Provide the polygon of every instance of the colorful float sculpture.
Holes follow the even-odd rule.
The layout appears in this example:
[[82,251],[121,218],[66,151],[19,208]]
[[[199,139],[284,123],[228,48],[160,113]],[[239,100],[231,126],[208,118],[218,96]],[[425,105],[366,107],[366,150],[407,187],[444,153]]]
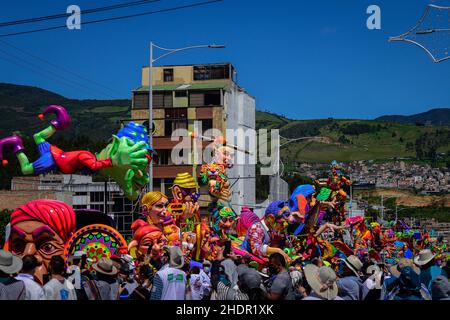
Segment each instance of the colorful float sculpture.
[[224,136],[218,136],[213,141],[213,161],[214,162],[202,165],[200,172],[200,176],[203,183],[208,185],[209,193],[212,199],[211,211],[215,210],[215,206],[220,203],[223,206],[230,206],[229,202],[231,201],[231,187],[225,170],[233,167],[233,159],[234,151],[232,147],[228,146]]
[[[110,226],[103,224],[93,224],[83,225],[79,222],[83,220],[92,222],[92,218],[87,219],[81,215],[79,220],[72,207],[62,201],[43,199],[30,201],[14,210],[11,215],[10,234],[4,248],[19,256],[34,255],[40,263],[35,272],[36,279],[43,283],[43,276],[48,273],[48,265],[52,256],[61,256],[65,258],[67,263],[69,257],[76,251],[85,251],[90,259],[89,265],[103,257],[109,257],[114,254],[128,253],[125,240],[119,232]],[[108,219],[99,219],[103,222]]]
[[[153,260],[157,260],[159,259],[161,252],[163,246],[167,244],[167,239],[164,235],[162,230],[157,227],[156,225],[150,224],[141,219],[137,219],[131,226],[134,233],[133,240],[128,244],[128,248],[129,252],[133,252],[133,248],[137,248],[134,252],[137,260],[142,261],[144,260],[146,255],[149,254]],[[149,248],[151,249],[149,253]]]
[[177,226],[184,230],[192,232],[194,231],[194,224],[200,222],[199,205],[198,200],[200,196],[198,185],[190,173],[180,173],[176,175],[172,188],[171,186],[173,198],[168,207],[168,212],[176,222]]
[[105,257],[110,258],[115,255],[119,256],[128,253],[127,244],[122,235],[115,229],[107,225],[99,224],[92,224],[81,228],[75,232],[67,242],[66,242],[63,255],[66,261],[78,251],[86,252],[87,262],[86,267],[89,271],[93,271],[92,265],[98,262],[101,258]]
[[56,118],[50,121],[50,126],[37,133],[33,137],[38,149],[39,157],[36,161],[30,162],[26,154],[21,137],[15,135],[0,139],[0,160],[5,167],[8,163],[4,158],[3,153],[6,149],[11,150],[16,156],[20,164],[21,170],[24,175],[35,175],[44,174],[55,171],[68,174],[79,172],[86,173],[99,172],[114,179],[121,187],[128,198],[132,200],[137,199],[139,192],[148,181],[147,166],[152,158],[152,150],[148,144],[148,136],[145,128],[141,125],[132,122],[120,130],[113,138],[112,142],[96,155],[86,150],[66,152],[46,141],[58,131],[68,128],[71,119],[67,111],[64,107],[56,105],[50,105],[38,116],[42,121],[47,114],[54,114]]

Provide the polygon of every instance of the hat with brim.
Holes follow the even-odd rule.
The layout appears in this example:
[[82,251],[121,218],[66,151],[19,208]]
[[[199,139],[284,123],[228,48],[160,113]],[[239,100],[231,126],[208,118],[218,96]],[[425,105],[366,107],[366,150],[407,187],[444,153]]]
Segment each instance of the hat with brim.
[[173,268],[180,269],[182,268],[184,264],[184,260],[183,253],[180,247],[176,246],[165,246],[163,250],[169,253],[169,266]]
[[106,275],[115,275],[118,273],[118,269],[114,266],[112,261],[110,259],[106,258],[101,258],[98,262],[92,265],[93,269],[98,273]]
[[22,269],[23,263],[21,258],[9,252],[4,250],[0,250],[0,271],[10,275],[13,274],[17,273]]
[[420,266],[425,265],[431,261],[436,255],[431,252],[431,250],[427,249],[423,250],[422,249],[419,253],[419,255],[414,258],[414,262],[415,264]]
[[330,267],[324,266],[320,268],[313,264],[310,264],[304,267],[304,273],[307,281],[310,286],[315,293],[319,296],[327,300],[334,300],[338,293],[338,287],[336,282],[337,278],[336,273]]
[[408,266],[413,268],[414,272],[418,274],[420,273],[420,269],[416,266],[414,264],[411,259],[409,259],[403,258],[399,260],[398,263],[388,268],[390,272],[394,277],[399,278],[401,274],[401,271],[403,268]]
[[363,265],[359,258],[354,255],[351,255],[345,259],[342,259],[342,260],[351,271],[358,277],[359,277],[359,271],[362,269]]

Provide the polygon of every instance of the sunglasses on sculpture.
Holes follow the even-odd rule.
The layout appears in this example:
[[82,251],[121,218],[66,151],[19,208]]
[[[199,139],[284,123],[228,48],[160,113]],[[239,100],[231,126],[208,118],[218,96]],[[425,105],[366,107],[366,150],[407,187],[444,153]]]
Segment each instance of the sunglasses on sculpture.
[[221,220],[223,223],[229,222],[233,222],[235,219],[232,217],[222,217]]
[[200,193],[196,191],[190,192],[191,191],[187,191],[183,189],[181,189],[181,190],[183,197],[190,196],[192,198],[193,202],[195,202],[199,199],[200,195]]

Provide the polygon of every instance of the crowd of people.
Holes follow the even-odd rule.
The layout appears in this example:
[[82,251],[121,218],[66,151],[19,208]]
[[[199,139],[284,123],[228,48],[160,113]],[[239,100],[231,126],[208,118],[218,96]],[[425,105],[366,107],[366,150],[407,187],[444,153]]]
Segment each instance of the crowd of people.
[[77,252],[70,258],[69,267],[61,256],[52,256],[43,286],[33,275],[39,263],[34,255],[19,257],[7,251],[0,250],[0,300],[259,300],[438,300],[450,300],[450,288],[447,265],[441,266],[435,261],[435,256],[427,249],[423,250],[413,259],[401,258],[397,264],[389,267],[372,261],[361,261],[356,255],[351,255],[342,261],[342,268],[337,272],[329,266],[319,257],[307,262],[298,260],[287,263],[284,256],[277,252],[270,255],[267,267],[260,271],[254,267],[250,255],[241,256],[237,255],[226,244],[218,253],[213,261],[206,260],[201,263],[193,261],[186,265],[182,250],[177,246],[164,246],[158,268],[151,263],[136,263],[130,255],[104,257],[92,265],[92,272],[86,268],[87,259],[85,252]]

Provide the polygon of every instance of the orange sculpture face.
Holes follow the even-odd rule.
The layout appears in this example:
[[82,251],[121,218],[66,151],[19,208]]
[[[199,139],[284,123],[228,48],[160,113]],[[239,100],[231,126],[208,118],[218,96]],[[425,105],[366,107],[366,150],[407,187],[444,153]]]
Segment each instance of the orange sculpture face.
[[40,282],[43,283],[43,275],[48,273],[48,266],[52,256],[63,256],[64,248],[64,242],[58,234],[48,226],[41,222],[35,220],[33,221],[22,221],[12,226],[10,238],[10,251],[14,254],[21,256],[32,255],[37,258],[39,265],[36,269],[35,275]]

